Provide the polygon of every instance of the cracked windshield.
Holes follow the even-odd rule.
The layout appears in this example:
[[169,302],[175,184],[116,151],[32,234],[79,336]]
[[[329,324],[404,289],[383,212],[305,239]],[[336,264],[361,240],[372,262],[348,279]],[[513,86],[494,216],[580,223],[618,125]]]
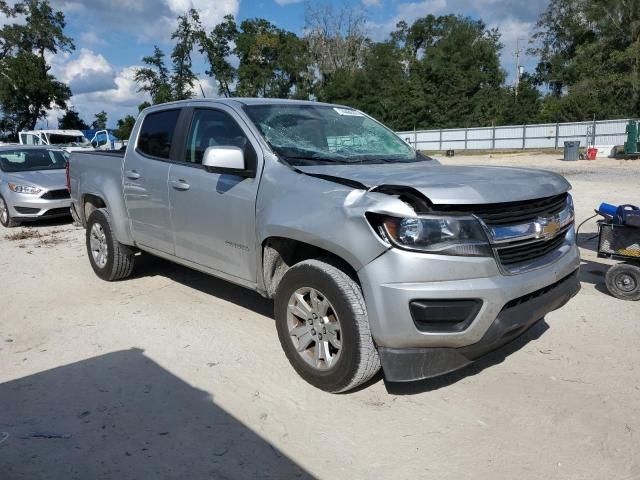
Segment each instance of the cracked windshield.
[[421,161],[428,159],[416,152],[392,132],[355,109],[326,106],[306,105],[254,105],[245,107],[246,112],[256,125],[272,149],[289,164],[301,166],[334,163],[348,164],[361,163],[403,163]]

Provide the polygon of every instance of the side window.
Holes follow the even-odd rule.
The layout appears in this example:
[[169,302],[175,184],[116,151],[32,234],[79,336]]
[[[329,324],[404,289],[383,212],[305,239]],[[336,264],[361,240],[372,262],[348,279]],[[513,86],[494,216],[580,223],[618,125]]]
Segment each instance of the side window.
[[145,118],[139,135],[137,147],[142,153],[155,157],[167,159],[170,157],[171,146],[180,111],[181,110],[169,110],[148,114]]
[[255,152],[253,148],[240,127],[230,115],[223,111],[210,109],[195,110],[187,141],[186,154],[185,159],[187,163],[197,164],[201,164],[206,149],[211,146],[235,146],[243,149],[247,160],[248,166],[255,161]]

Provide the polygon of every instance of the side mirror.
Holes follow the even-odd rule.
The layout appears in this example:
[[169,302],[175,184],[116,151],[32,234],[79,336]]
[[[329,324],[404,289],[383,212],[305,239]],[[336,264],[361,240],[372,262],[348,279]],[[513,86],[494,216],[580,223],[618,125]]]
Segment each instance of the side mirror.
[[244,171],[246,167],[245,162],[244,153],[241,148],[233,146],[213,146],[206,149],[203,156],[202,165],[208,170],[220,172],[236,173],[239,171]]

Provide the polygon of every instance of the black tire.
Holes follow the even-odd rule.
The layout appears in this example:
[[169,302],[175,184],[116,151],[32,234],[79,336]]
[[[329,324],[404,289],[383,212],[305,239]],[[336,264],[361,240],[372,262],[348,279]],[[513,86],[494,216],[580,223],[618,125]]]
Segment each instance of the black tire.
[[[11,228],[19,226],[20,222],[15,220],[12,218],[8,209],[8,205],[2,196],[0,196],[0,223],[6,228]],[[3,215],[2,206],[3,204],[6,209],[6,210]]]
[[[134,265],[134,253],[127,247],[119,243],[115,238],[112,232],[109,213],[105,208],[93,210],[87,222],[86,235],[86,244],[89,260],[94,271],[98,277],[106,281],[114,281],[123,279],[131,275]],[[99,265],[93,255],[91,245],[91,238],[94,226],[97,225],[104,233],[106,249],[106,261],[103,265]]]
[[607,288],[614,297],[625,300],[630,300],[635,301],[640,300],[640,266],[628,263],[621,263],[612,266],[606,273],[605,280]]
[[[277,288],[274,305],[277,331],[283,349],[292,366],[302,378],[319,389],[333,393],[348,391],[367,381],[380,370],[380,360],[370,332],[365,303],[360,286],[331,259],[314,259],[301,262],[292,267],[286,272]],[[295,292],[302,288],[316,289],[328,300],[339,319],[341,348],[335,364],[324,370],[309,365],[297,350],[289,330],[287,315],[290,300]]]

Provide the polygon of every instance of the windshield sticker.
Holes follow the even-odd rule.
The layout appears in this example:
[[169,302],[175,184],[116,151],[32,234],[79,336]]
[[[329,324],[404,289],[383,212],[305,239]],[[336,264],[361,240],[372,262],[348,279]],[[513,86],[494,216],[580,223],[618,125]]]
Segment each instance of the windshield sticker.
[[341,108],[334,107],[334,111],[335,111],[340,115],[346,116],[363,117],[364,115],[360,112],[356,110]]

